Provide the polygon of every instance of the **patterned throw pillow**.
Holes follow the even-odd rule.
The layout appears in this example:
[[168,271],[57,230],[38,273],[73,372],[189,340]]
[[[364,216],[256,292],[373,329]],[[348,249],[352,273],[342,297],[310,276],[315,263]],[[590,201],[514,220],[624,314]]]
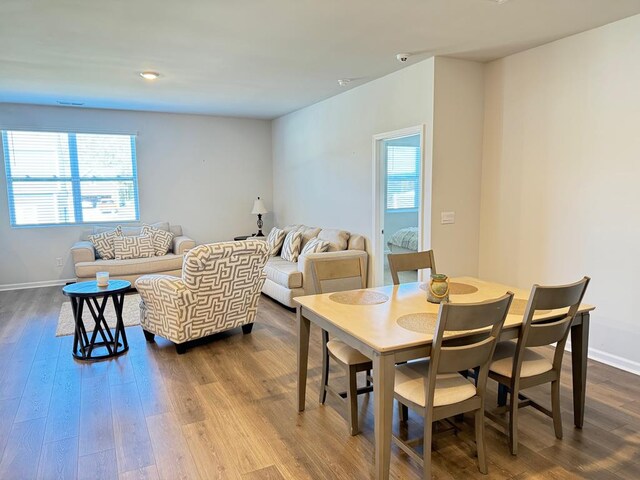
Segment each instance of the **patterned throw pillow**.
[[284,230],[274,227],[270,232],[266,240],[270,250],[270,256],[275,256],[279,254],[282,247],[286,234]]
[[300,254],[315,253],[322,253],[328,250],[330,245],[329,242],[324,241],[317,238],[312,238],[303,248]]
[[281,258],[288,261],[296,262],[300,253],[300,251],[302,240],[302,232],[298,231],[290,231],[286,236],[282,247]]
[[128,259],[153,257],[155,252],[153,241],[151,236],[147,235],[141,235],[139,236],[123,236],[115,238],[113,242],[114,246],[115,259],[119,260]]
[[151,236],[156,256],[162,256],[167,254],[171,246],[174,235],[173,233],[152,226],[144,223],[141,232],[142,235]]
[[119,224],[115,229],[97,234],[89,235],[88,238],[93,245],[100,258],[107,260],[114,259],[114,239],[118,238],[122,236],[121,226]]

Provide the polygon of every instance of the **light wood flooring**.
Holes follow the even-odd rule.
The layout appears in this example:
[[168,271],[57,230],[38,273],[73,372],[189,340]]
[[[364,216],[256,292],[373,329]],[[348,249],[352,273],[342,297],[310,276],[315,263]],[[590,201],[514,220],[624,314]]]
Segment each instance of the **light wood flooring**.
[[[325,406],[319,406],[317,396],[320,371],[320,331],[312,330],[307,410],[299,415],[295,407],[296,366],[294,313],[265,297],[261,299],[259,317],[250,336],[238,330],[216,336],[213,340],[178,357],[172,345],[162,339],[147,345],[139,327],[127,328],[131,351],[115,360],[89,364],[76,363],[71,355],[71,337],[56,338],[54,334],[62,297],[59,287],[0,292],[0,479],[60,478],[121,479],[364,479],[371,478],[373,458],[373,395],[360,396],[361,435],[349,437],[342,406],[331,397]],[[504,435],[488,422],[487,435],[490,475],[479,475],[470,442],[473,437],[472,424],[463,423],[459,434],[438,440],[432,458],[435,478],[640,479],[640,378],[591,361],[585,429],[579,430],[572,426],[570,372],[567,365],[562,390],[565,439],[555,440],[551,420],[532,409],[524,409],[520,417],[520,455],[510,456]],[[394,479],[421,479],[421,468],[393,446],[390,472]],[[412,413],[407,434],[419,437],[422,427],[421,418]],[[530,395],[545,402],[550,398],[546,389],[534,389]],[[341,373],[331,371],[334,379]]]

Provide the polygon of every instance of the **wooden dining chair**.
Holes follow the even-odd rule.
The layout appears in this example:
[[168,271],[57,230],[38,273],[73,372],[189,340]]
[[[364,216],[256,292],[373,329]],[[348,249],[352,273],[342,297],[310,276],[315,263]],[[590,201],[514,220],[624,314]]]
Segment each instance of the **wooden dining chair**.
[[[357,350],[337,339],[329,339],[329,334],[323,329],[322,334],[322,375],[319,400],[321,404],[325,403],[327,391],[331,393],[346,403],[350,435],[355,435],[359,432],[357,394],[372,392],[371,377],[372,361]],[[314,260],[312,270],[315,287],[317,294],[365,288],[365,273],[359,258],[352,258],[346,259],[335,258],[331,259]],[[331,358],[345,368],[347,387],[344,391],[336,389],[328,383],[329,379],[329,362]],[[357,383],[357,373],[366,371],[366,386],[358,388]]]
[[412,271],[424,269],[430,269],[431,274],[436,274],[436,269],[435,260],[433,250],[411,253],[389,254],[387,255],[390,271],[394,285],[400,285],[399,272]]
[[[415,444],[415,440],[404,441],[395,436],[394,440],[402,450],[423,466],[425,479],[431,478],[431,448],[433,423],[468,412],[475,412],[475,432],[479,471],[487,474],[487,464],[484,440],[485,393],[489,365],[514,294],[508,291],[503,297],[479,303],[460,304],[442,303],[439,311],[429,359],[396,366],[394,393],[396,399],[424,417],[423,457],[414,451],[411,445]],[[477,383],[472,382],[458,372],[479,368]],[[476,334],[456,335],[477,329],[484,329]],[[445,341],[448,332],[455,333],[457,338]]]
[[[571,326],[590,280],[589,276],[582,279],[572,284],[560,286],[544,286],[534,285],[524,314],[522,326],[517,341],[509,341],[499,342],[489,370],[489,377],[499,382],[498,411],[486,413],[491,419],[506,428],[509,438],[510,451],[513,455],[517,454],[518,445],[517,426],[518,408],[532,406],[553,419],[555,434],[558,439],[562,438],[562,430],[560,400],[560,378],[563,354]],[[521,394],[521,390],[551,382],[551,411]],[[537,310],[567,309],[566,313],[549,321],[535,322],[533,318]],[[532,348],[556,344],[553,360],[549,360]],[[497,414],[506,412],[509,416],[507,425]],[[506,406],[507,392],[511,393],[508,407]]]

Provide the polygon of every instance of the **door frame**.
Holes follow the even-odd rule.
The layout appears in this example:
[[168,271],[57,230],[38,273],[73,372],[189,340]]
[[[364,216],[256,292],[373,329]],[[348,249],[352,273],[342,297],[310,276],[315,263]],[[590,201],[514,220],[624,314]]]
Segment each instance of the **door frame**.
[[[428,215],[424,215],[431,202],[431,189],[427,187],[425,144],[425,123],[414,126],[373,135],[372,140],[373,197],[372,201],[373,211],[372,258],[371,264],[372,270],[372,286],[381,286],[384,282],[384,236],[382,226],[384,222],[384,214],[382,198],[385,186],[382,182],[385,176],[382,171],[381,153],[380,148],[384,140],[416,135],[420,135],[420,190],[421,199],[418,211],[418,251],[423,250],[430,233],[425,231],[425,224],[430,226],[430,209]],[[422,280],[422,272],[419,272],[419,280]],[[429,164],[429,179],[431,169]]]

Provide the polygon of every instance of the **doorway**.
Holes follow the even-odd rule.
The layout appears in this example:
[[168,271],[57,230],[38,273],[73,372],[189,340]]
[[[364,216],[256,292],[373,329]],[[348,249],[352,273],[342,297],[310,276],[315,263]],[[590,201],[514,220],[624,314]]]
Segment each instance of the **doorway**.
[[[424,162],[423,148],[424,126],[410,128],[374,136],[374,209],[375,213],[374,226],[374,285],[388,285],[393,284],[388,264],[387,255],[391,253],[408,253],[423,250]],[[413,272],[403,272],[400,276],[401,283],[420,280],[417,270]]]

